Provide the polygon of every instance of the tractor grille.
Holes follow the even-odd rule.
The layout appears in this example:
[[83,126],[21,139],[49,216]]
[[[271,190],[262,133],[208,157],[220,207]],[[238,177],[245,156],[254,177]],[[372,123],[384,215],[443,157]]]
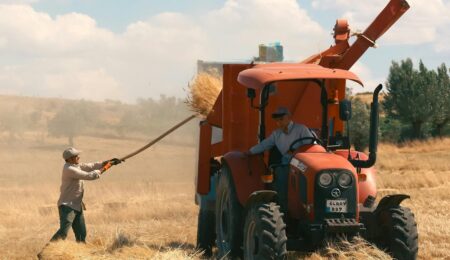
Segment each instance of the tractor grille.
[[[327,169],[316,174],[316,177],[314,189],[314,212],[316,222],[326,219],[342,218],[351,219],[356,218],[357,206],[356,180],[350,171],[343,169]],[[343,172],[350,174],[352,179],[350,187],[340,187],[338,184],[338,178]],[[320,174],[325,172],[329,173],[334,177],[332,182],[328,187],[324,187],[319,184],[319,178]],[[343,201],[345,201],[346,207],[345,212],[330,212],[330,208],[343,210]],[[327,207],[327,201],[329,201],[328,206],[336,204],[335,208],[331,207]],[[337,188],[340,192],[335,192]],[[339,196],[335,197],[337,193]]]

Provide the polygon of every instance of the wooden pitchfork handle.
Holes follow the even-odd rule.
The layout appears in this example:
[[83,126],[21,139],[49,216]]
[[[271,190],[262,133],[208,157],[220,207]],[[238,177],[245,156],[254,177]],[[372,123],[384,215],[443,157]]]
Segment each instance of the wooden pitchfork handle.
[[125,160],[130,158],[138,154],[147,149],[177,129],[196,117],[196,115],[192,115],[190,116],[181,122],[171,128],[146,145],[139,149],[119,159],[122,161],[126,161]]

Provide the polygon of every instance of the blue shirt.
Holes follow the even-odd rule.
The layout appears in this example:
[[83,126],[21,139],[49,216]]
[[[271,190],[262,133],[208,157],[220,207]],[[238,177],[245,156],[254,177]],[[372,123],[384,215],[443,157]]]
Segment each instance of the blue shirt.
[[[290,145],[296,140],[300,138],[307,137],[313,137],[313,135],[309,129],[305,126],[301,124],[296,124],[291,121],[288,126],[287,133],[285,133],[282,129],[278,129],[273,132],[270,136],[251,148],[250,149],[250,154],[258,154],[270,149],[275,145],[283,156],[283,159],[287,159],[291,157],[289,153],[288,153]],[[310,140],[305,140],[306,145],[309,141]],[[301,145],[301,142],[297,144],[297,147]]]

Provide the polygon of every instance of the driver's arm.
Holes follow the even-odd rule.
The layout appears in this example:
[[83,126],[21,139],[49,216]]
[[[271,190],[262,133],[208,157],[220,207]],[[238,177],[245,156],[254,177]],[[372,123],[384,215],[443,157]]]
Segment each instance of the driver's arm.
[[249,153],[252,154],[257,154],[262,153],[267,150],[271,149],[275,144],[275,132],[273,132],[270,136],[259,143],[251,148],[250,147]]
[[299,138],[311,137],[318,138],[315,135],[315,133],[304,125],[300,125]]

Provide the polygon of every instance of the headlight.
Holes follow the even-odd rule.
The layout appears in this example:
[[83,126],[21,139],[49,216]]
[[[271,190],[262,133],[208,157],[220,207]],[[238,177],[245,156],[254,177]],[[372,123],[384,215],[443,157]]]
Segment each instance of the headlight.
[[339,186],[344,187],[349,187],[352,182],[352,178],[350,174],[346,173],[341,173],[338,179],[338,182]]
[[333,179],[332,175],[328,173],[322,173],[319,177],[319,184],[325,187],[330,185],[332,183],[332,179]]

